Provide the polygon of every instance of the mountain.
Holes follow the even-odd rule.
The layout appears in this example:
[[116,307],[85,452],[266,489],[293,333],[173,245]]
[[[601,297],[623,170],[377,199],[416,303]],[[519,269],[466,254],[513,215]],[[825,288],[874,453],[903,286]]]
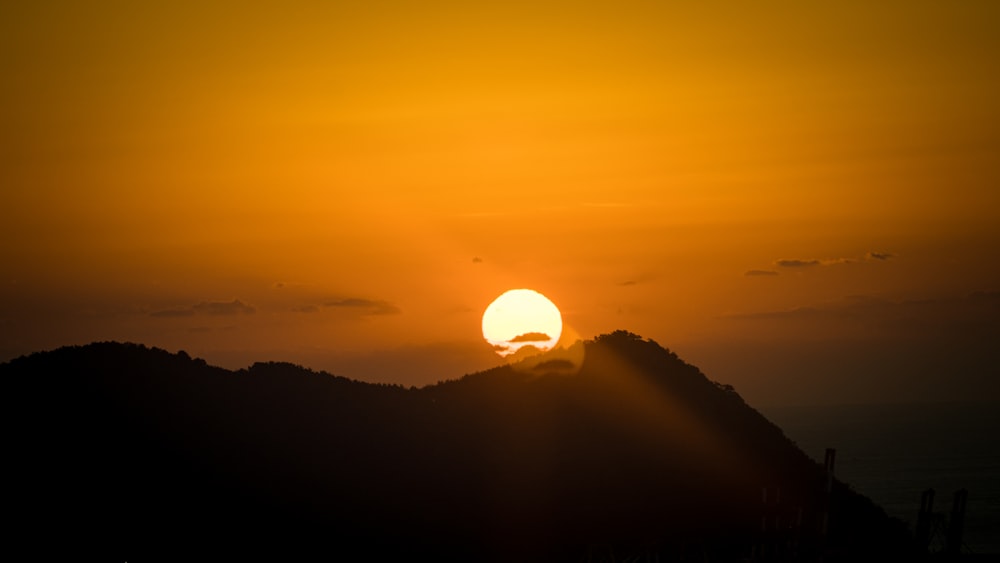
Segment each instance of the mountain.
[[102,343],[38,353],[2,364],[7,460],[5,507],[14,522],[7,535],[41,557],[67,552],[118,560],[309,556],[318,559],[387,559],[580,561],[644,556],[721,561],[750,558],[875,560],[910,549],[906,527],[837,480],[827,495],[827,474],[731,388],[714,382],[658,344],[622,330],[577,345],[578,369],[560,355],[543,356],[418,389],[363,383],[285,363],[259,363],[238,372],[210,366],[201,360],[135,344]]

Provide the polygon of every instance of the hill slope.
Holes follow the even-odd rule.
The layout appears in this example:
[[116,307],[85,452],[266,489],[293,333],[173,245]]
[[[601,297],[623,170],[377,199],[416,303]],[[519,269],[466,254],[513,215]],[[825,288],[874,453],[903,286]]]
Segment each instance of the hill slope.
[[[837,483],[829,500],[823,494],[824,472],[733,391],[715,383],[655,343],[620,330],[583,344],[586,358],[577,374],[546,373],[559,359],[521,370],[506,366],[420,389],[360,383],[288,364],[264,363],[233,373],[189,357],[132,344],[103,343],[39,353],[1,365],[9,448],[8,509],[20,522],[11,535],[47,548],[126,559],[298,552],[315,552],[320,558],[418,556],[460,560],[582,560],[595,554],[693,556],[725,561],[749,556],[753,550],[807,558],[822,551],[854,560],[905,548],[906,533],[868,500]],[[822,506],[830,505],[829,535],[821,535]],[[768,487],[770,504],[762,504],[762,487]]]

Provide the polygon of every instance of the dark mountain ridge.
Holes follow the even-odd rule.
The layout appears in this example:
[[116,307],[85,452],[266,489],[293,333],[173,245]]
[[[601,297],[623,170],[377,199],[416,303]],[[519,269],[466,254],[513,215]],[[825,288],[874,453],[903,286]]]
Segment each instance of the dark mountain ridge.
[[[520,366],[505,366],[419,389],[363,383],[285,363],[259,363],[237,372],[209,366],[204,361],[135,344],[100,343],[33,354],[1,365],[8,448],[7,509],[17,523],[9,537],[34,544],[36,552],[65,551],[129,560],[304,553],[323,559],[430,557],[440,560],[579,560],[598,556],[655,554],[675,559],[737,560],[749,557],[877,559],[909,549],[907,531],[872,503],[838,482],[826,496],[824,471],[729,387],[715,383],[656,343],[621,330],[581,344],[585,359],[578,373],[566,374],[559,356]],[[829,528],[823,534],[823,513],[829,513]]]

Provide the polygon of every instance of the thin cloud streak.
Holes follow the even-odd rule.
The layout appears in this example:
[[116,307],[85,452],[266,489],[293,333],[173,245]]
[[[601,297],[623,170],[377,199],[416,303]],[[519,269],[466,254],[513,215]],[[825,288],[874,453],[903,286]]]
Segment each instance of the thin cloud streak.
[[325,302],[323,306],[329,308],[359,311],[362,315],[391,315],[400,314],[401,310],[396,306],[386,301],[360,298],[346,298]]
[[[778,259],[773,264],[781,268],[798,269],[812,268],[818,266],[829,266],[843,264],[852,264],[865,261],[879,261],[884,262],[894,258],[895,255],[887,252],[881,252],[869,251],[861,259],[844,257],[823,259],[810,258],[812,259]],[[752,274],[749,272],[766,272],[769,270],[755,270],[749,270],[746,275],[770,275],[768,274]]]
[[816,266],[820,265],[822,261],[815,259],[804,260],[798,259],[780,259],[775,262],[776,266],[787,268],[802,268]]
[[533,342],[546,342],[552,339],[550,336],[544,333],[538,332],[531,332],[519,335],[507,341],[510,343]]
[[865,257],[870,260],[887,261],[895,257],[895,255],[890,253],[882,252],[868,252]]
[[238,299],[227,302],[211,301],[204,301],[190,306],[167,309],[152,312],[148,315],[158,318],[176,318],[191,317],[196,315],[219,316],[248,315],[256,313],[256,308]]

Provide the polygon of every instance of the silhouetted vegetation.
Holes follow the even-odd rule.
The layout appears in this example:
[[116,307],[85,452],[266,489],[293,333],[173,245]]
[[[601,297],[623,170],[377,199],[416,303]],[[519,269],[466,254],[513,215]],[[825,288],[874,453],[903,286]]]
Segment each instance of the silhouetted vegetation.
[[[771,423],[745,404],[733,388],[718,385],[656,343],[619,330],[586,343],[584,364],[578,374],[501,367],[419,389],[362,383],[284,363],[260,363],[236,372],[209,366],[204,361],[135,344],[101,343],[35,354],[0,365],[5,389],[8,470],[5,508],[16,523],[9,531],[37,557],[59,551],[118,560],[312,554],[319,559],[414,557],[453,560],[583,560],[595,554],[637,555],[654,552],[672,560],[735,560],[761,554],[808,560],[822,553],[845,560],[876,559],[908,548],[906,531],[871,502],[838,483],[834,486],[828,537],[819,533],[824,473]],[[793,514],[780,529],[761,533],[761,517],[767,510]],[[762,502],[762,487],[781,491],[781,506],[768,510]],[[563,369],[563,359],[536,365]]]

